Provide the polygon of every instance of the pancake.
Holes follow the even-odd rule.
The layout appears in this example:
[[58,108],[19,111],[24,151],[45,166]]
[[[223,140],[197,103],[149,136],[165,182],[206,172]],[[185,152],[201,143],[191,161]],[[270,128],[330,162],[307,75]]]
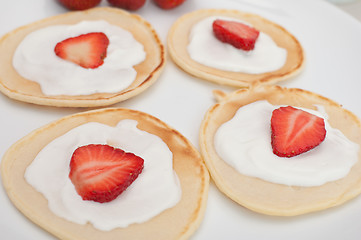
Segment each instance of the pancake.
[[[189,141],[178,132],[158,119],[148,114],[128,109],[113,108],[94,110],[64,117],[34,131],[17,142],[5,153],[1,163],[1,173],[3,184],[10,199],[19,210],[32,221],[60,239],[128,239],[187,239],[198,227],[202,221],[207,201],[209,182],[209,174],[199,153]],[[67,221],[55,215],[48,207],[47,200],[28,183],[24,177],[25,170],[31,163],[41,149],[54,139],[64,134],[68,131],[82,124],[89,122],[99,122],[114,127],[121,119],[133,119],[138,121],[138,128],[145,131],[158,136],[166,143],[173,155],[173,167],[179,178],[182,190],[181,200],[173,207],[164,211],[155,217],[143,223],[131,225],[125,228],[117,228],[110,231],[99,231],[90,224],[81,225]]]
[[[170,29],[167,40],[169,53],[174,61],[179,67],[193,76],[223,85],[227,85],[237,87],[246,87],[256,83],[274,83],[288,79],[294,76],[300,72],[304,66],[305,60],[303,48],[296,38],[284,28],[272,22],[257,15],[234,10],[218,9],[202,9],[184,15],[177,20]],[[286,62],[280,69],[269,72],[257,74],[251,74],[239,72],[224,71],[201,64],[191,59],[188,53],[187,48],[189,41],[188,37],[193,26],[198,22],[210,16],[220,16],[229,17],[248,22],[256,29],[269,35],[278,46],[287,50],[287,57]]]
[[[159,76],[162,71],[165,64],[165,50],[156,32],[150,24],[139,16],[116,8],[95,8],[84,11],[74,11],[44,19],[19,28],[7,34],[0,39],[0,63],[2,67],[0,70],[0,91],[9,97],[13,99],[36,104],[63,107],[90,107],[110,105],[133,97],[142,92],[152,85]],[[137,73],[136,78],[129,87],[119,92],[113,93],[97,93],[89,95],[70,96],[66,95],[49,96],[42,92],[39,84],[24,78],[17,73],[12,64],[12,58],[17,47],[27,34],[39,29],[49,26],[61,24],[74,24],[83,20],[104,20],[112,24],[120,27],[132,33],[135,39],[142,44],[147,55],[145,60],[134,67]]]
[[243,106],[259,100],[266,100],[273,105],[290,105],[296,107],[303,107],[309,109],[316,109],[315,104],[323,106],[328,116],[328,122],[334,128],[338,129],[350,140],[361,146],[361,124],[359,119],[349,111],[344,109],[337,103],[329,99],[312,92],[294,88],[284,88],[277,86],[258,86],[250,89],[241,89],[229,94],[219,91],[214,91],[219,102],[209,109],[204,118],[200,131],[200,149],[212,177],[218,188],[226,195],[239,204],[254,211],[268,215],[285,216],[293,216],[321,210],[336,206],[344,203],[360,194],[361,190],[361,151],[358,152],[358,160],[353,166],[347,176],[335,181],[328,182],[320,186],[309,187],[291,186],[273,183],[254,177],[248,176],[241,174],[225,162],[216,152],[214,145],[214,136],[218,128],[233,117],[237,110]]

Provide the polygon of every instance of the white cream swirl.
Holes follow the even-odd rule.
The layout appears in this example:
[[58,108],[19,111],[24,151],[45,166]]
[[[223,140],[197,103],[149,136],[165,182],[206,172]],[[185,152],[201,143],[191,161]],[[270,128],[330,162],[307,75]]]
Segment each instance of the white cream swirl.
[[[143,61],[146,56],[143,45],[136,41],[131,33],[119,27],[102,20],[96,21],[83,21],[73,25],[56,25],[42,28],[27,35],[19,45],[16,50],[13,59],[13,66],[20,75],[29,80],[39,83],[43,93],[47,95],[87,95],[95,93],[111,93],[118,92],[128,87],[134,80],[137,74],[133,66]],[[71,37],[74,37],[91,32],[102,32],[108,36],[109,44],[107,51],[107,56],[100,67],[93,69],[87,69],[69,61],[64,60],[55,54],[54,49],[57,43]]]
[[331,127],[327,121],[327,117],[324,111],[316,111],[308,109],[302,109],[325,119],[326,137],[324,141],[317,147],[307,152],[291,158],[283,158],[273,154],[271,143],[271,132],[270,121],[273,110],[280,106],[274,106],[264,100],[249,104],[240,108],[232,119],[220,126],[216,133],[214,142],[216,151],[222,159],[242,174],[259,178],[267,181],[286,185],[311,187],[312,186],[318,186],[328,182],[337,180],[346,176],[352,167],[358,160],[359,145],[346,138],[340,130]]
[[[105,231],[120,227],[126,227],[131,224],[145,222],[163,211],[176,205],[181,197],[181,187],[177,176],[173,168],[173,156],[167,145],[157,136],[140,130],[136,127],[137,123],[135,120],[122,120],[114,127],[94,122],[88,123],[77,127],[57,138],[44,147],[26,170],[25,175],[27,182],[46,197],[50,209],[57,215],[69,221],[81,224],[89,222],[96,228]],[[69,178],[69,165],[72,154],[76,148],[88,144],[109,144],[140,156],[144,159],[144,169],[138,177],[124,192],[111,202],[103,203],[82,200]]]
[[250,24],[239,20],[221,16],[213,16],[204,19],[196,24],[192,27],[187,48],[189,54],[192,59],[204,65],[226,71],[241,72],[253,74],[256,74],[268,72],[276,70],[282,67],[286,61],[287,56],[287,52],[285,49],[278,47],[271,37],[261,31],[256,42],[254,50],[249,51],[245,51],[236,48],[229,44],[221,42],[214,36],[213,31],[212,24],[214,20],[219,19],[235,21],[241,22],[245,24]]

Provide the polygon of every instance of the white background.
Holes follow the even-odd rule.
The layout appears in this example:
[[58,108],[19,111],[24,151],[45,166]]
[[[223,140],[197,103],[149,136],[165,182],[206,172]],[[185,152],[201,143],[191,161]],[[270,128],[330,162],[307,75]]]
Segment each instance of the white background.
[[[341,104],[361,118],[361,22],[344,12],[334,5],[320,0],[188,0],[181,6],[173,10],[161,10],[148,0],[145,6],[136,12],[151,23],[165,42],[168,29],[177,18],[186,13],[201,8],[231,8],[259,14],[283,26],[297,37],[305,49],[307,62],[303,72],[298,76],[279,85],[301,88],[316,92]],[[297,217],[271,217],[252,212],[238,205],[223,195],[211,182],[207,208],[203,222],[191,239],[297,239],[344,239],[353,240],[360,239],[361,219],[361,196],[340,207]],[[228,92],[236,89],[221,86],[194,78],[178,69],[169,58],[164,72],[155,84],[142,94],[124,102],[111,106],[130,108],[147,112],[159,118],[179,131],[190,140],[198,149],[198,130],[205,112],[215,103],[212,93],[213,89],[221,89]],[[66,115],[88,110],[84,108],[59,108],[39,106],[12,100],[0,93],[0,158],[13,143],[37,128]],[[0,36],[22,25],[67,11],[54,0],[18,0],[4,3],[0,8]],[[40,240],[53,239],[51,235],[39,228],[18,212],[7,197],[4,189],[0,186],[0,227],[1,239],[36,239]],[[361,20],[361,1],[349,5],[339,6]],[[107,1],[103,0],[101,6],[107,6]]]

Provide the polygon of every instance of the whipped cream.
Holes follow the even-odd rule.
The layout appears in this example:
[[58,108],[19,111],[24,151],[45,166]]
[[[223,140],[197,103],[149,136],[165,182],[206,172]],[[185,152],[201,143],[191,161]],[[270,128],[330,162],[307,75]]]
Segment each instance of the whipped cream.
[[246,105],[240,108],[232,119],[220,126],[215,135],[214,143],[217,154],[226,162],[235,169],[242,174],[259,178],[270,182],[293,186],[303,186],[307,187],[323,185],[328,182],[337,180],[346,176],[352,167],[358,160],[359,145],[346,138],[340,130],[332,128],[327,121],[327,116],[325,110],[318,106],[319,111],[301,108],[303,110],[321,117],[325,120],[326,136],[325,140],[319,145],[312,150],[290,158],[283,158],[273,154],[271,143],[271,129],[270,122],[273,110],[281,106],[274,106],[264,100]]
[[[136,41],[131,33],[117,26],[112,25],[105,21],[101,20],[97,21],[83,21],[73,25],[55,25],[39,29],[27,35],[19,45],[16,50],[13,59],[13,65],[17,72],[23,77],[32,81],[39,83],[43,93],[47,95],[86,95],[96,93],[112,93],[121,91],[128,87],[134,80],[137,74],[133,67],[144,60],[146,55],[143,45]],[[86,69],[72,62],[65,60],[55,55],[54,49],[57,43],[71,37],[74,37],[91,32],[102,32],[107,35],[109,42],[107,52],[107,56],[100,67],[93,69]]]
[[[94,122],[84,124],[77,127],[57,138],[44,147],[26,170],[24,179],[47,198],[50,210],[60,217],[72,222],[83,224],[90,222],[95,228],[106,231],[119,227],[126,227],[131,224],[145,222],[163,211],[176,205],[181,197],[181,187],[177,176],[173,168],[173,156],[167,145],[157,136],[141,130],[136,127],[138,121],[132,120],[122,120],[114,127]],[[144,169],[138,177],[127,189],[111,202],[101,203],[90,201],[84,201],[77,193],[74,186],[68,176],[70,171],[69,166],[72,154],[79,146],[91,144],[108,144],[144,158]]]
[[218,19],[236,21],[249,25],[251,24],[236,19],[220,16],[213,16],[204,19],[193,26],[189,38],[189,42],[187,49],[190,56],[193,60],[207,66],[227,71],[240,72],[255,74],[263,73],[273,71],[281,68],[286,61],[287,55],[287,51],[284,49],[277,46],[270,36],[260,31],[260,33],[253,50],[249,51],[238,49],[229,44],[219,41],[214,35],[212,25],[214,20]]

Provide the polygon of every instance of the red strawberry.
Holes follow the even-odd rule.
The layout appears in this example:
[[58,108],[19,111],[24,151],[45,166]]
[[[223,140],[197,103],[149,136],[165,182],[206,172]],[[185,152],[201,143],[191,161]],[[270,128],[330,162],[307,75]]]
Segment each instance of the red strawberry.
[[326,133],[324,120],[317,116],[302,110],[288,106],[275,109],[273,112],[271,120],[271,129],[272,131],[271,142],[274,154],[275,154],[281,157],[292,157],[310,150],[317,146],[325,139]]
[[91,8],[96,6],[102,1],[100,0],[59,0],[59,2],[67,8],[71,10],[83,10]]
[[154,1],[157,5],[158,6],[163,9],[171,9],[176,7],[182,4],[185,0],[154,0]]
[[253,50],[257,39],[259,35],[259,31],[252,27],[242,23],[233,21],[219,20],[220,19],[213,21],[213,31],[216,38],[223,42],[228,43],[232,45],[236,48],[241,49],[247,51]]
[[56,45],[54,50],[56,55],[64,59],[72,62],[81,66],[85,68],[96,68],[103,64],[103,60],[106,56],[107,52],[107,48],[109,44],[109,40],[105,34],[100,32],[95,32],[91,33],[85,34],[75,37],[66,39],[60,42]]
[[133,11],[137,10],[143,6],[145,4],[146,0],[108,0],[108,2],[112,5],[116,7],[122,8],[127,10],[131,10]]
[[102,203],[111,201],[124,191],[138,176],[142,172],[144,164],[144,160],[132,153],[128,153],[118,148],[114,148],[108,145],[94,144],[84,146],[80,147],[75,150],[72,156],[70,164],[70,170],[69,177],[74,185],[77,192],[82,198],[84,200],[90,200]]

